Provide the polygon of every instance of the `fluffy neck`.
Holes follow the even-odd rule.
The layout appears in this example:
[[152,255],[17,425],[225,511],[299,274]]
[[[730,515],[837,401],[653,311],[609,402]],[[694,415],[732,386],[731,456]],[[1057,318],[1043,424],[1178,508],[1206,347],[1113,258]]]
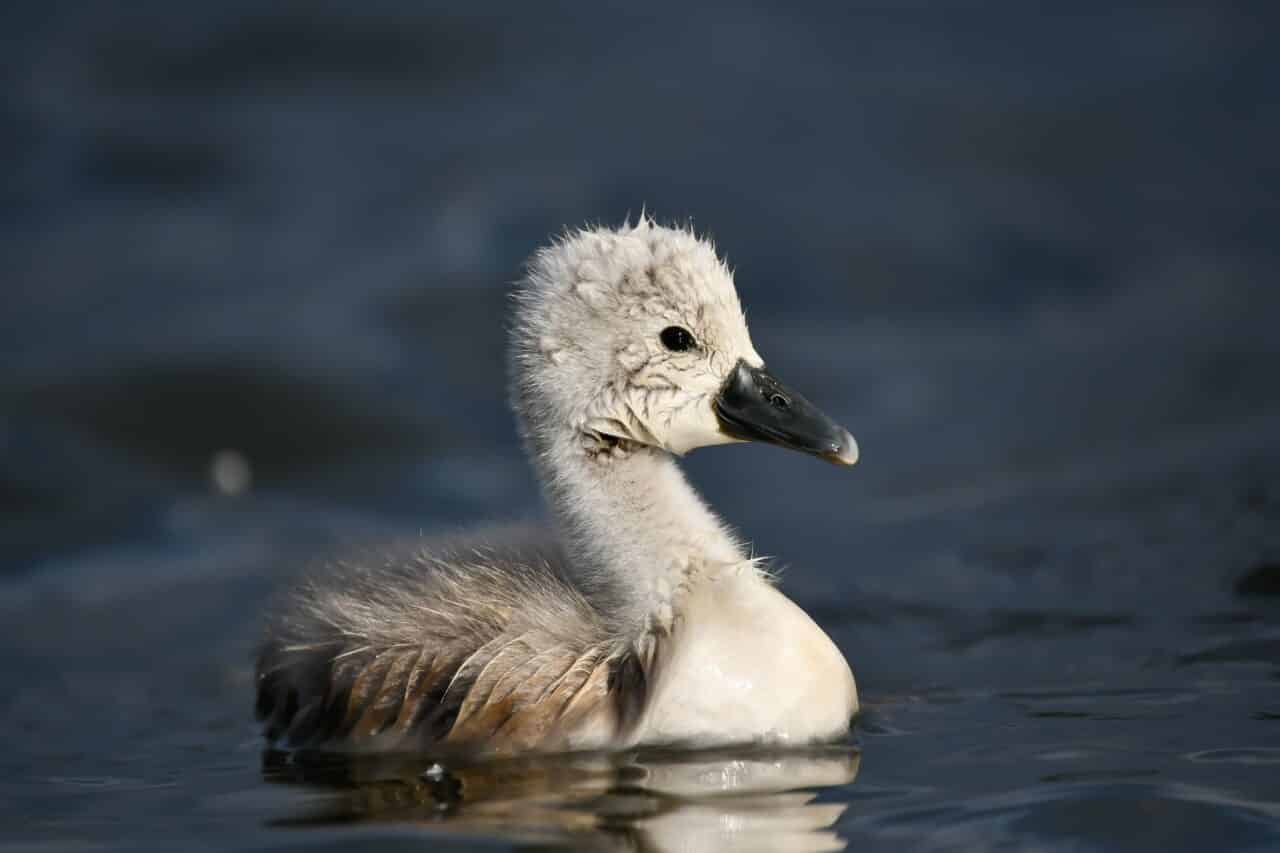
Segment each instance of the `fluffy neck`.
[[555,515],[569,558],[573,578],[585,594],[623,628],[638,630],[669,625],[690,585],[724,572],[740,570],[747,559],[740,546],[686,480],[670,453],[634,444],[622,452],[587,453],[576,433],[531,440],[546,494]]

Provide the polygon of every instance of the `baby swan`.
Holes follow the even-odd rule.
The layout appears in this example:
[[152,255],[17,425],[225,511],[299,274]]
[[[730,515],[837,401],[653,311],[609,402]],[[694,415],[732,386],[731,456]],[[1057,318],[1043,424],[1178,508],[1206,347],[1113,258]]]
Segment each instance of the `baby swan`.
[[707,241],[643,218],[637,225],[574,232],[534,255],[518,292],[511,346],[512,400],[526,445],[555,518],[558,542],[533,536],[380,559],[377,565],[343,566],[302,584],[272,619],[259,657],[257,710],[269,740],[291,747],[454,750],[485,753],[625,748],[637,745],[801,744],[842,736],[858,704],[851,668],[827,635],[776,587],[684,479],[674,459],[696,447],[746,440],[767,441],[847,465],[856,462],[857,447],[850,434],[772,376],[752,345],[730,272]]

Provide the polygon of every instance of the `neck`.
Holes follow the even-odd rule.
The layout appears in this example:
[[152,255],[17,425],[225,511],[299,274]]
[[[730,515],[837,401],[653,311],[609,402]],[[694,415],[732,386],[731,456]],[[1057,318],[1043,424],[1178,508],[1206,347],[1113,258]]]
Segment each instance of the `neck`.
[[533,441],[540,474],[568,553],[573,580],[583,592],[623,627],[634,629],[667,625],[679,608],[682,594],[696,581],[741,568],[746,558],[742,549],[683,476],[673,457],[664,451],[633,444],[617,451],[586,452],[579,435],[551,437]]

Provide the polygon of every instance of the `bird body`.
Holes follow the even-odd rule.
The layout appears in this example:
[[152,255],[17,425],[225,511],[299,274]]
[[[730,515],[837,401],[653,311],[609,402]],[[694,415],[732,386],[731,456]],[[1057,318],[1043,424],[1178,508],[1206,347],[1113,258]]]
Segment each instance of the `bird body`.
[[507,753],[620,748],[641,744],[809,743],[842,735],[858,705],[853,677],[845,658],[822,630],[786,596],[684,479],[675,458],[697,446],[762,439],[850,465],[857,457],[852,436],[770,375],[752,346],[729,272],[709,244],[685,230],[663,228],[644,218],[634,226],[576,232],[536,255],[517,297],[512,347],[512,399],[527,448],[553,513],[555,537],[528,530],[489,531],[478,541],[460,540],[335,566],[294,589],[273,617],[258,661],[258,711],[271,741],[292,746]]
[[661,678],[634,738],[637,742],[699,744],[759,742],[781,745],[810,743],[843,735],[858,704],[853,676],[842,654],[811,618],[749,564],[742,564],[717,578],[704,581],[688,594],[677,628],[672,632]]

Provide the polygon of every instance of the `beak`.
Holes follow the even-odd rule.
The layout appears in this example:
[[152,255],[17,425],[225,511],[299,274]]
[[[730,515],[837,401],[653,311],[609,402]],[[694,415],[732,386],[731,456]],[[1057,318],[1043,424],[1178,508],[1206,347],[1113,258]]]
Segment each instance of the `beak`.
[[713,405],[721,432],[732,438],[745,441],[763,441],[815,455],[837,464],[852,465],[858,460],[858,447],[851,433],[824,414],[802,396],[788,389],[762,367],[752,367],[740,359],[720,390]]

